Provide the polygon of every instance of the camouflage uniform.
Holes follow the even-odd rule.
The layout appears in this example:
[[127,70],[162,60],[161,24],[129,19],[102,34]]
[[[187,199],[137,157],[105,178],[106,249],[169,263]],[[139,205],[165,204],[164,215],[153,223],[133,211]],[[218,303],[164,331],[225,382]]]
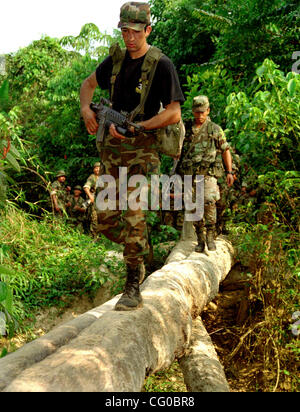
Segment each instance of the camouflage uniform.
[[[88,202],[88,205],[86,215],[86,219],[89,227],[88,229],[94,238],[95,237],[97,236],[98,228],[98,223],[97,212],[95,206],[95,201],[94,203]],[[93,173],[88,178],[83,188],[88,188],[93,195],[95,196],[96,192],[96,187],[98,176]],[[98,162],[94,164],[94,169],[96,166],[101,168],[100,171],[100,175],[103,171],[103,164],[102,166],[100,162]]]
[[[156,133],[141,133],[133,137],[122,140],[116,139],[109,135],[105,139],[105,144],[100,150],[100,157],[104,167],[104,173],[112,176],[115,178],[117,190],[119,185],[119,167],[127,167],[127,174],[128,180],[131,176],[139,174],[144,176],[148,179],[153,174],[158,174],[160,162],[159,154],[157,148],[157,138]],[[141,210],[131,210],[119,211],[119,195],[117,192],[117,205],[115,210],[98,211],[98,230],[114,242],[125,244],[124,253],[124,260],[128,266],[133,267],[143,265],[145,255],[149,252],[145,211]],[[143,30],[145,26],[150,25],[150,9],[148,3],[128,2],[121,7],[119,28],[127,28],[135,30]],[[115,86],[123,71],[123,66],[117,76],[113,69],[119,65],[119,61],[115,62],[115,54],[111,57],[114,63],[111,79],[111,92],[113,95],[111,99],[115,105],[114,96]],[[137,112],[137,117],[132,121],[140,121],[146,113],[146,104],[145,106],[145,114]],[[139,94],[143,92],[138,88],[143,86],[139,83],[134,92]],[[172,84],[172,91],[179,87],[179,81],[176,85]],[[128,188],[128,196],[136,188]],[[180,100],[184,100],[181,90],[180,91]],[[159,112],[159,103],[157,110],[151,117]],[[154,90],[154,81],[151,86],[151,91]],[[139,75],[141,82],[142,74],[142,69]],[[156,99],[160,104],[161,97]],[[158,92],[161,93],[162,86]],[[170,64],[168,68],[170,74]]]
[[[214,231],[217,220],[217,214],[216,203],[220,198],[220,191],[217,179],[224,175],[224,169],[221,156],[229,147],[223,131],[221,127],[214,123],[207,117],[206,121],[198,128],[195,121],[191,127],[186,126],[187,132],[182,155],[178,172],[183,175],[188,174],[193,175],[193,182],[196,175],[204,175],[204,219],[194,222],[194,226],[198,237],[198,241],[203,238],[203,230],[205,226],[208,231]],[[198,96],[194,98],[193,107],[199,107],[203,111],[207,110],[210,105],[206,96]]]
[[[145,137],[143,133],[133,138],[127,138],[121,141],[109,135],[105,141],[105,146],[102,147],[100,156],[105,170],[105,174],[109,174],[115,178],[117,190],[119,187],[119,167],[127,166],[127,174],[128,180],[131,176],[139,174],[150,178],[151,174],[158,174],[160,161],[156,146],[156,136],[148,133]],[[149,246],[147,236],[146,216],[144,210],[132,210],[129,208],[126,210],[119,210],[119,193],[117,191],[116,198],[116,210],[98,211],[98,230],[111,240],[117,243],[125,244],[124,253],[124,261],[130,266],[135,266],[143,264],[145,255],[149,253]],[[128,187],[128,197],[135,188]]]
[[[101,161],[104,167],[104,175],[110,175],[115,179],[117,192],[116,197],[116,207],[112,210],[98,210],[98,194],[96,204],[98,219],[98,230],[111,240],[124,245],[123,255],[127,268],[127,276],[124,293],[116,305],[115,310],[130,310],[138,308],[142,302],[139,286],[145,275],[144,258],[149,249],[145,211],[141,207],[136,210],[129,207],[125,210],[120,210],[119,175],[119,167],[127,168],[127,179],[135,175],[142,175],[148,179],[153,174],[158,174],[160,161],[157,146],[157,138],[155,132],[137,134],[129,138],[121,140],[107,134],[103,145],[99,148]],[[114,110],[130,112],[133,121],[137,122],[150,119],[158,113],[161,101],[165,107],[173,101],[184,101],[177,74],[172,62],[164,55],[152,62],[152,66],[156,63],[160,73],[167,78],[167,82],[156,76],[142,111],[140,108],[141,96],[145,96],[149,79],[143,70],[143,62],[150,62],[148,51],[138,59],[131,58],[129,47],[124,54],[119,47],[111,47],[110,56],[98,66],[95,73],[98,84],[102,89],[109,89]],[[140,31],[150,25],[150,8],[148,3],[128,2],[121,7],[119,27],[124,31],[123,37],[127,34],[126,29]],[[127,186],[127,197],[137,188]],[[146,29],[142,42],[143,46],[147,45]]]
[[[51,198],[56,195],[57,200],[57,204],[61,211],[62,212],[58,212],[54,209],[55,214],[61,216],[66,213],[66,206],[69,200],[69,196],[70,196],[67,190],[67,186],[66,182],[61,182],[57,180],[51,184],[51,189],[50,194]],[[65,172],[63,171],[59,171],[56,176],[57,179],[62,176],[66,176]],[[54,207],[53,201],[52,199],[52,203]]]
[[[77,197],[76,198],[74,194],[71,194],[69,198],[70,205],[68,211],[69,209],[69,220],[71,224],[83,231],[83,223],[85,219],[85,201],[81,196]],[[80,186],[76,186],[75,185],[74,190],[78,190],[82,191],[82,189]],[[80,208],[80,209],[84,209],[84,211],[76,209],[75,208],[76,206]]]

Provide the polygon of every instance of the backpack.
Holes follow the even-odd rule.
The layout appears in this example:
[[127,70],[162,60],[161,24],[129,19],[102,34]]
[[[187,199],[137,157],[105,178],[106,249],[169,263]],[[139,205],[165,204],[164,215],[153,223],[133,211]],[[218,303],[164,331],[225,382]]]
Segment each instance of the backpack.
[[[142,65],[141,71],[142,91],[139,105],[130,113],[129,118],[130,121],[134,121],[134,118],[138,115],[144,116],[144,109],[147,98],[148,97],[159,59],[163,56],[162,51],[154,46],[150,46]],[[156,130],[156,135],[158,144],[158,148],[160,152],[172,157],[176,158],[180,156],[181,151],[185,135],[185,128],[182,119],[177,123]],[[118,43],[112,45],[109,52],[113,62],[113,66],[111,80],[111,99],[113,99],[114,89],[116,79],[121,70],[122,64],[125,57],[126,49],[121,49]]]

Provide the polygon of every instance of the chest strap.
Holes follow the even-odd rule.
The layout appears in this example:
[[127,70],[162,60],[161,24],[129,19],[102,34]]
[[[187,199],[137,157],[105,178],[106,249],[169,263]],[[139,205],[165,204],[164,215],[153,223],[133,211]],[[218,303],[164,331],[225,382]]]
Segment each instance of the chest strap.
[[[141,69],[141,77],[142,87],[140,101],[139,105],[130,113],[130,121],[133,121],[136,116],[140,114],[141,118],[144,114],[144,108],[152,83],[155,73],[157,65],[159,60],[163,54],[160,49],[159,49],[151,45],[145,56]],[[126,53],[126,49],[121,49],[118,43],[112,45],[109,52],[113,62],[113,66],[111,80],[111,90],[110,95],[112,103],[115,89],[115,85],[116,79],[120,72],[125,58]]]

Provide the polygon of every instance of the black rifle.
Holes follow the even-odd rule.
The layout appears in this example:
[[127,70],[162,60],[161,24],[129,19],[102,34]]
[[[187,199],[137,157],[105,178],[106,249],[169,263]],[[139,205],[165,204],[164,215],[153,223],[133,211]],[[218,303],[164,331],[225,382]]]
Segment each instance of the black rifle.
[[131,137],[135,135],[128,129],[132,126],[137,134],[144,131],[144,127],[129,121],[128,116],[123,114],[116,111],[111,108],[111,102],[101,96],[100,100],[100,104],[91,103],[90,107],[96,114],[96,119],[99,125],[97,133],[96,143],[101,143],[103,142],[106,131],[112,123],[116,125],[116,130],[122,135],[126,137]]

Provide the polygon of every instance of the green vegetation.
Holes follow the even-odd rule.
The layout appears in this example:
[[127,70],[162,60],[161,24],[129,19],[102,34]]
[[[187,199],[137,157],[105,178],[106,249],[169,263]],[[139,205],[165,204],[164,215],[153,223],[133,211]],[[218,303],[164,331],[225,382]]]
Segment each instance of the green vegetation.
[[[1,283],[3,290],[14,291],[14,305],[11,304],[11,294],[7,295],[5,303],[9,299],[10,307],[7,308],[8,312],[19,322],[28,317],[38,308],[49,306],[65,306],[69,304],[74,296],[88,294],[92,297],[99,288],[109,279],[105,270],[124,272],[124,265],[116,260],[106,257],[107,250],[117,248],[104,239],[96,243],[91,241],[90,237],[82,234],[63,222],[49,217],[38,221],[27,214],[10,206],[1,212],[0,229],[1,238],[0,249],[1,264],[0,269]],[[5,269],[9,266],[9,270]]]
[[[224,343],[228,349],[222,360],[229,376],[235,363],[256,371],[247,390],[296,391],[299,384],[296,367],[299,356],[299,339],[291,333],[292,316],[299,308],[299,141],[300,75],[292,72],[292,55],[299,43],[299,3],[287,0],[266,1],[250,0],[151,0],[154,22],[150,42],[163,50],[175,62],[186,98],[183,108],[184,120],[191,118],[191,102],[194,95],[205,94],[210,97],[213,120],[222,126],[229,141],[241,157],[240,180],[245,179],[258,194],[234,210],[228,209],[230,236],[248,280],[248,314],[243,325],[232,325],[224,335]],[[89,173],[91,164],[98,159],[95,147],[95,136],[88,135],[79,113],[79,86],[107,54],[109,46],[121,37],[117,30],[113,36],[102,35],[96,26],[87,24],[76,37],[68,36],[60,40],[45,37],[6,57],[6,75],[0,75],[0,312],[4,313],[10,338],[22,325],[24,320],[33,316],[38,307],[67,305],[75,295],[92,294],[109,279],[98,267],[105,265],[114,272],[124,273],[123,263],[106,256],[113,246],[103,238],[96,243],[63,223],[54,221],[49,205],[49,186],[59,168],[66,170],[71,185],[82,183]],[[179,237],[175,229],[160,224],[155,216],[149,215],[149,222],[152,227],[152,245]],[[176,364],[169,372],[162,372],[156,379],[149,377],[145,385],[147,391],[163,391],[182,390],[177,386],[172,388],[168,373],[177,374]],[[168,171],[172,159],[162,156],[162,171]],[[266,373],[267,379],[258,379],[262,370]],[[114,288],[119,294],[123,279]],[[98,90],[94,100],[106,94]],[[7,350],[0,348],[3,357]]]

